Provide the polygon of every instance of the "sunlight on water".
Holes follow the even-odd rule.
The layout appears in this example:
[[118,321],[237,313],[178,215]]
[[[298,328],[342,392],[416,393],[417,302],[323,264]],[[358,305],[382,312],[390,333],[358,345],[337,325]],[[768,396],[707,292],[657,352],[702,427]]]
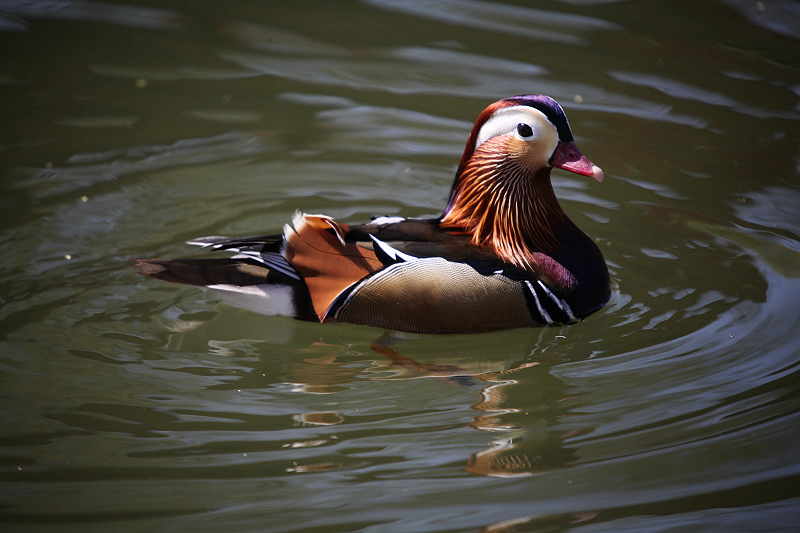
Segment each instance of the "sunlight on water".
[[[688,5],[601,0],[515,4],[475,0],[322,2],[276,5],[162,2],[159,8],[77,0],[60,2],[0,2],[0,36],[7,57],[0,66],[2,167],[0,345],[2,522],[16,531],[113,530],[258,531],[793,531],[800,506],[798,335],[800,328],[800,200],[798,10],[791,1],[705,0]],[[204,235],[252,236],[280,232],[296,210],[328,214],[343,222],[367,221],[373,215],[436,216],[442,212],[472,122],[486,105],[502,97],[529,92],[549,93],[564,105],[579,148],[605,171],[604,183],[554,171],[554,188],[570,218],[598,242],[612,274],[612,298],[603,309],[577,325],[466,335],[405,335],[345,324],[322,325],[260,315],[220,304],[211,293],[139,277],[128,267],[135,257],[209,257],[183,242]]]

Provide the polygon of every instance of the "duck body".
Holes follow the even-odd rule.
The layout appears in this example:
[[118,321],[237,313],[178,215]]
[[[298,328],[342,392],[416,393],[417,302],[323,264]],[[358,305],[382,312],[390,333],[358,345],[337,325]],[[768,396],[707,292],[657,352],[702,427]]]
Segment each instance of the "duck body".
[[237,253],[234,257],[217,259],[139,260],[135,266],[143,274],[163,280],[206,287],[229,303],[267,314],[278,314],[320,322],[344,322],[417,333],[464,333],[576,322],[603,307],[610,295],[608,270],[598,246],[569,220],[557,202],[550,180],[550,169],[555,166],[602,180],[602,171],[577,151],[563,111],[555,101],[543,95],[527,95],[496,101],[481,114],[471,133],[444,213],[435,219],[380,217],[364,225],[341,224],[326,216],[297,213],[281,234],[245,239],[206,237],[189,243]]

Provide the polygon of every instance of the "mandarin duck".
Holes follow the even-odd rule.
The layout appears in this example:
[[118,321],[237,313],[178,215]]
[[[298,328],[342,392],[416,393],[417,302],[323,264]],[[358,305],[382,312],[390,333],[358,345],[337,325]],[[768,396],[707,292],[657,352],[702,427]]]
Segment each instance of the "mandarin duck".
[[414,333],[468,333],[540,325],[574,323],[603,307],[610,297],[609,272],[598,246],[570,220],[559,205],[550,180],[553,166],[601,181],[604,173],[577,149],[565,113],[556,101],[545,95],[521,95],[494,102],[480,114],[470,134],[443,213],[435,218],[378,217],[365,224],[343,224],[323,215],[296,214],[282,234],[240,239],[207,236],[188,243],[236,253],[234,257],[213,259],[140,260],[134,265],[142,274],[162,280],[206,287],[228,302],[266,314],[287,315],[299,319],[322,322],[345,322]]

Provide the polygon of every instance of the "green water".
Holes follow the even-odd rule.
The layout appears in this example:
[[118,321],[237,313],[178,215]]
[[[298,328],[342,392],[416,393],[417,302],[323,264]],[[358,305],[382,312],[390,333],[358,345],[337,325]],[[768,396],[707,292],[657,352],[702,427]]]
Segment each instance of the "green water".
[[[800,314],[800,7],[793,1],[545,1],[502,3],[477,0],[325,2],[97,2],[0,1],[0,471],[0,525],[4,531],[444,532],[797,531],[800,527]],[[373,215],[439,215],[473,121],[485,106],[501,97],[530,92],[547,93],[563,103],[580,149],[606,172],[604,183],[554,171],[555,190],[571,219],[598,241],[610,267],[614,292],[606,308],[577,325],[473,335],[412,337],[393,345],[397,353],[380,355],[369,346],[383,331],[351,325],[320,325],[258,315],[223,305],[196,289],[139,277],[128,267],[134,258],[206,256],[183,242],[204,235],[252,236],[280,231],[296,210],[328,214],[343,222],[363,222]]]

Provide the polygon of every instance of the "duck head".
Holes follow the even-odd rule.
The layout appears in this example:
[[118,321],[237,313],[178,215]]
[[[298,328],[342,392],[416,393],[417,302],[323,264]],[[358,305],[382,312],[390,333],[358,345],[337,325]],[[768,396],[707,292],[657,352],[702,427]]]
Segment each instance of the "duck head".
[[564,111],[556,101],[546,95],[524,95],[504,99],[494,103],[483,111],[474,125],[458,168],[448,204],[441,218],[441,226],[448,230],[471,234],[473,243],[492,247],[501,258],[521,268],[536,269],[536,252],[552,256],[563,250],[563,239],[572,231],[580,232],[565,215],[555,196],[550,179],[550,170],[555,167],[603,181],[603,172],[580,152],[576,146]]

